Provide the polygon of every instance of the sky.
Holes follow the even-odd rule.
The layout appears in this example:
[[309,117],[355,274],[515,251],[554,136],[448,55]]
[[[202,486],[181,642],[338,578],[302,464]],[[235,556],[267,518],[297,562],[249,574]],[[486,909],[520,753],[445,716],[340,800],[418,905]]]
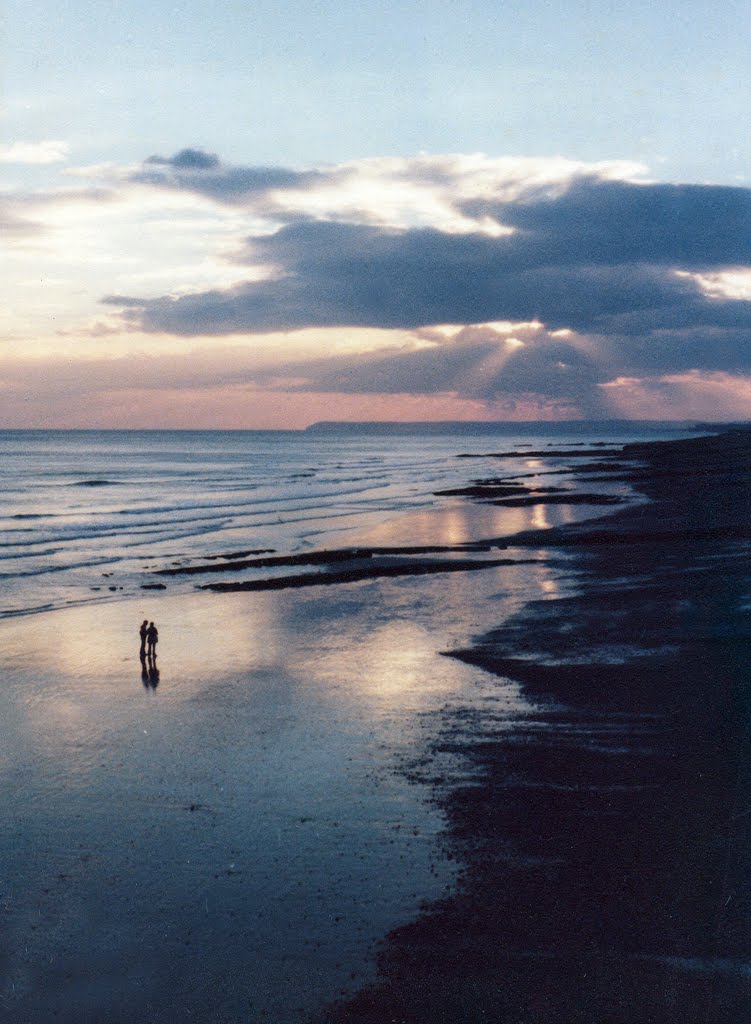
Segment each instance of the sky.
[[0,427],[300,428],[318,420],[513,420],[611,417],[733,420],[751,418],[751,7],[732,0],[719,13],[704,2],[602,2],[574,0],[386,2],[231,0],[172,3],[5,0],[1,33],[0,230],[4,239],[0,311]]

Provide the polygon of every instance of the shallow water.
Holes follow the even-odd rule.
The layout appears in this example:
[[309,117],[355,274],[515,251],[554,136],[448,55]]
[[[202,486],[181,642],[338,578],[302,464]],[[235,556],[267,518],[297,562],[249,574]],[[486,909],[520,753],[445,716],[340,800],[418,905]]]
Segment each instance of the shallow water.
[[[363,543],[459,543],[602,514],[603,508],[585,506],[479,507],[472,510],[465,499],[435,496],[433,492],[466,484],[470,479],[524,473],[526,483],[544,481],[547,470],[564,470],[571,461],[557,457],[520,459],[456,458],[458,454],[562,448],[570,442],[565,438],[462,435],[399,437],[319,436],[302,432],[254,432],[0,431],[0,618],[136,596],[143,583],[153,583],[152,570],[241,550],[272,549],[282,554]],[[597,491],[628,495],[628,487],[598,483]],[[170,591],[193,589],[192,581],[171,581]],[[607,439],[616,446],[637,438],[636,434]],[[553,477],[556,487],[571,485],[565,474]],[[582,447],[586,442],[579,437],[570,443]]]

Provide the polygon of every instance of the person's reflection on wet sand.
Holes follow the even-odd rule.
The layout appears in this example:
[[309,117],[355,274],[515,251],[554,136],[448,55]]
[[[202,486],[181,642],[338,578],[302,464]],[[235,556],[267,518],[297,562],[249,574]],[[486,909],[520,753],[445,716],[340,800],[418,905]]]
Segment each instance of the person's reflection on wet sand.
[[150,688],[149,676],[145,654],[140,657],[141,665],[141,679],[145,688],[148,689]]
[[156,689],[159,683],[160,675],[156,663],[155,655],[148,657],[148,670],[147,674],[148,680],[148,684],[152,690]]

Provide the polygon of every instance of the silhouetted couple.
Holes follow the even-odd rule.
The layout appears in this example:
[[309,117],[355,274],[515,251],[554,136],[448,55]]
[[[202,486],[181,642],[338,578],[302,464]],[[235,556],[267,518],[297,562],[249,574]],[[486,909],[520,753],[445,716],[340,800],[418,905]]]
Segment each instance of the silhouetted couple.
[[156,647],[158,640],[158,631],[153,621],[149,623],[148,620],[144,620],[141,625],[140,630],[140,637],[141,641],[140,652],[141,661],[147,657],[152,658],[156,658]]

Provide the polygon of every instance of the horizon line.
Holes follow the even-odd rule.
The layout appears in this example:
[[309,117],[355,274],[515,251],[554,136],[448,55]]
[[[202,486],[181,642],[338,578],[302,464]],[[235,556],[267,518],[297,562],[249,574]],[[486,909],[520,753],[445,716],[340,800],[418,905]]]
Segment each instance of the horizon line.
[[494,428],[521,429],[532,427],[554,428],[563,430],[584,425],[594,427],[618,425],[663,429],[671,427],[689,428],[751,426],[751,419],[709,420],[698,418],[653,419],[643,418],[612,417],[599,419],[587,418],[559,420],[404,420],[320,420],[303,427],[120,427],[10,426],[0,426],[0,432],[33,433],[57,432],[62,433],[227,433],[304,433],[318,430],[351,429],[355,428],[422,429],[453,428],[490,430]]

